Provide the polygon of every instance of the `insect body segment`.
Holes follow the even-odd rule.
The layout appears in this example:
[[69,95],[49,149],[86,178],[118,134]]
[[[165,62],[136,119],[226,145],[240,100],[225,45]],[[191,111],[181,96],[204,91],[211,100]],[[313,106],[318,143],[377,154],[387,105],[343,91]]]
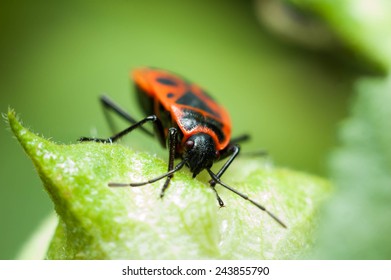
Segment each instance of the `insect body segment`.
[[[132,77],[135,83],[139,103],[147,117],[138,122],[129,115],[106,96],[102,96],[101,101],[105,108],[113,111],[131,123],[131,126],[107,139],[83,137],[79,141],[93,141],[107,143],[114,142],[135,129],[139,128],[150,136],[154,135],[142,125],[148,122],[152,122],[154,126],[154,133],[164,148],[168,142],[169,157],[168,172],[146,182],[134,183],[109,183],[110,187],[136,187],[152,183],[165,178],[165,182],[161,192],[162,198],[174,174],[186,165],[195,177],[203,170],[207,170],[211,177],[210,184],[215,193],[220,207],[225,205],[215,189],[216,184],[220,185],[249,201],[254,205],[265,212],[282,226],[287,227],[284,223],[258,203],[221,181],[222,176],[239,153],[240,149],[238,143],[249,138],[246,134],[231,140],[231,122],[228,112],[212,98],[200,87],[173,73],[164,70],[153,68],[140,68],[132,72]],[[211,169],[215,161],[227,159],[219,171],[215,174]],[[176,158],[180,158],[181,162],[176,165],[173,164]]]

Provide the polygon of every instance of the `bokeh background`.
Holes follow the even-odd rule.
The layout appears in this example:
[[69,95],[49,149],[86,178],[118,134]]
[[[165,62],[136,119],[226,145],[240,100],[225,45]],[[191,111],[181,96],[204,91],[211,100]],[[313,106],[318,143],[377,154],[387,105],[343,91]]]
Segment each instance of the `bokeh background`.
[[[228,0],[202,1],[167,0],[163,1],[70,1],[65,2],[39,0],[35,1],[0,1],[0,111],[5,114],[9,106],[15,109],[29,128],[59,143],[76,143],[76,139],[81,136],[110,134],[98,100],[99,94],[106,93],[136,116],[143,117],[133,97],[128,74],[131,69],[141,66],[154,66],[172,70],[200,84],[230,111],[235,134],[250,133],[253,139],[243,146],[243,150],[267,149],[276,165],[327,177],[327,154],[336,144],[336,130],[340,121],[345,118],[353,81],[360,72],[332,52],[322,53],[295,46],[277,37],[259,22],[255,2]],[[3,120],[0,125],[0,259],[13,259],[33,231],[54,207],[44,190],[31,162],[13,137]],[[157,143],[136,132],[128,141],[129,145],[166,156]]]

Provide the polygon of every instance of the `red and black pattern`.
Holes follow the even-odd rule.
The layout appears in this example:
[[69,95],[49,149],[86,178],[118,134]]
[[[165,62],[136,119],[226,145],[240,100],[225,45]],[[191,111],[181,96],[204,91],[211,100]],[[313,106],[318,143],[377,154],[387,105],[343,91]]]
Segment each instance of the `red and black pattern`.
[[[264,211],[282,226],[286,228],[285,224],[260,204],[221,181],[221,178],[239,153],[240,149],[238,142],[248,139],[247,134],[231,140],[231,122],[228,112],[220,105],[202,88],[178,75],[165,70],[154,68],[141,68],[133,71],[132,76],[135,84],[139,105],[147,116],[140,121],[136,120],[112,101],[106,96],[100,97],[104,108],[111,110],[132,124],[129,127],[106,139],[98,138],[82,137],[79,141],[93,141],[105,143],[113,143],[125,135],[138,128],[151,136],[156,136],[164,148],[168,144],[169,153],[168,172],[148,181],[139,183],[109,183],[109,187],[136,187],[151,183],[166,178],[160,195],[162,198],[174,174],[186,165],[193,174],[193,177],[197,176],[201,171],[206,170],[211,177],[210,185],[215,193],[219,206],[225,206],[214,186],[218,184],[238,195]],[[223,159],[227,159],[218,172],[214,173],[211,169],[214,163]],[[142,125],[151,121],[154,125],[154,132],[149,131]],[[181,162],[174,166],[175,158],[182,158]]]
[[[143,68],[134,70],[132,75],[141,94],[142,98],[147,98],[151,104],[144,110],[146,114],[154,113],[159,117],[162,113],[161,107],[165,111],[170,113],[171,119],[171,124],[177,125],[181,132],[182,137],[181,142],[183,143],[194,134],[202,132],[208,134],[215,140],[216,148],[221,151],[228,146],[231,135],[231,125],[230,118],[227,111],[212,98],[200,87],[175,74],[164,70],[149,68]],[[141,102],[149,102],[144,100]]]

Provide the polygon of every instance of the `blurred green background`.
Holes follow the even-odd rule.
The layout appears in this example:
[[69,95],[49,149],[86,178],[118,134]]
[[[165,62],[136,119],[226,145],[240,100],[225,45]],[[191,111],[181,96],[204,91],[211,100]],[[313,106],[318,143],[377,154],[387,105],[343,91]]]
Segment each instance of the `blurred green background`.
[[[243,145],[243,150],[267,149],[276,164],[326,177],[326,155],[336,143],[336,131],[338,124],[347,114],[347,105],[357,73],[330,54],[325,55],[295,47],[276,38],[261,25],[257,19],[253,1],[182,1],[178,0],[150,1],[96,1],[90,3],[82,1],[53,2],[49,1],[36,1],[0,2],[0,112],[5,113],[9,105],[17,111],[29,128],[59,143],[75,143],[78,137],[94,134],[104,136],[110,133],[98,102],[98,96],[105,92],[136,116],[143,117],[134,100],[128,76],[129,70],[139,66],[156,66],[177,72],[203,86],[230,111],[235,135],[251,133],[252,141]],[[4,121],[0,125],[1,157],[0,218],[1,222],[0,259],[12,259],[39,223],[53,209],[52,204],[44,190],[31,162],[13,137]],[[166,156],[158,144],[139,133],[134,133],[127,141],[130,145]]]

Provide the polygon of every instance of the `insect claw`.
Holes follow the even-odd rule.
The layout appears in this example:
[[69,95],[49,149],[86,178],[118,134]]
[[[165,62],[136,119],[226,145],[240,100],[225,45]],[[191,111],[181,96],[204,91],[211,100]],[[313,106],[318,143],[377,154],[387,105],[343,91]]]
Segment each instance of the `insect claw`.
[[211,187],[215,187],[216,186],[216,182],[212,179],[208,181],[210,182],[209,183]]

